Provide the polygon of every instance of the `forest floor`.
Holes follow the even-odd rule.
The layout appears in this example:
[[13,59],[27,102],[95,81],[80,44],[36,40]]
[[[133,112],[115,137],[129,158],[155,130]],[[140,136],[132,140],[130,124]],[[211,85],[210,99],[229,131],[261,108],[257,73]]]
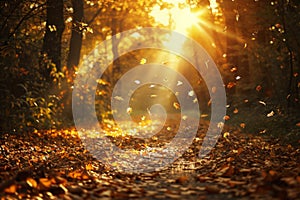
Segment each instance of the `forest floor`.
[[205,157],[201,159],[198,157],[199,147],[205,134],[206,125],[202,124],[193,143],[187,151],[172,164],[159,171],[138,174],[117,172],[95,159],[84,147],[75,130],[76,129],[39,131],[23,134],[0,134],[0,193],[1,199],[150,199],[196,199],[201,200],[210,199],[300,199],[300,149],[296,146],[281,142],[277,139],[250,134],[243,133],[239,130],[230,130],[230,134],[225,129],[212,151]]

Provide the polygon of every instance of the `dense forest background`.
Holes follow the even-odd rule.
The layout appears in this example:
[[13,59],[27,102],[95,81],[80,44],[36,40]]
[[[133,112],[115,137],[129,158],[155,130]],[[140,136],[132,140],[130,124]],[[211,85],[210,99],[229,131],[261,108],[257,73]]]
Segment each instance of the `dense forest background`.
[[[101,1],[91,0],[5,0],[0,2],[0,89],[2,94],[0,100],[1,111],[0,116],[1,132],[13,132],[32,131],[36,129],[57,129],[72,126],[72,114],[71,107],[72,85],[79,65],[94,48],[97,44],[118,33],[135,28],[146,27],[160,27],[181,31],[180,27],[176,25],[179,13],[169,12],[169,18],[163,22],[160,12],[167,12],[175,8],[189,9],[191,13],[201,12],[197,22],[189,27],[185,33],[204,47],[214,59],[221,73],[226,88],[228,105],[226,123],[236,127],[246,132],[258,134],[270,134],[277,137],[282,137],[290,142],[298,143],[300,136],[300,100],[300,41],[299,37],[300,29],[300,3],[295,0],[220,0],[214,1],[204,0],[174,1],[152,0],[117,1],[105,0]],[[125,71],[144,60],[151,60],[153,53],[144,51],[137,51],[127,55],[118,55],[118,49],[122,39],[113,40],[113,56],[118,58],[104,74],[97,93],[97,103],[99,111],[99,119],[110,118],[110,89],[114,83]],[[192,77],[193,69],[188,67],[181,72],[192,81],[194,86],[198,87],[197,96],[208,96],[200,77]],[[205,107],[209,107],[209,97],[201,107],[206,111]]]

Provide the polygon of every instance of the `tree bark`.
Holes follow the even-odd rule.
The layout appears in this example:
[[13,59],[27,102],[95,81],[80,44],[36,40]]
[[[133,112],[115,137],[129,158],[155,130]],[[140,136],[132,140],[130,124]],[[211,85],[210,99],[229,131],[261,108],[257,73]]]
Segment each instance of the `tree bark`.
[[[42,53],[47,55],[47,57],[55,64],[57,71],[61,70],[61,42],[62,34],[65,28],[63,12],[63,0],[47,0],[46,4],[47,8],[46,33],[45,31],[45,33],[43,43]],[[46,77],[49,78],[50,76],[51,68],[47,68],[49,69],[46,69]]]
[[80,53],[82,45],[82,34],[83,28],[81,23],[83,20],[84,16],[84,12],[83,5],[84,5],[83,0],[72,0],[73,10],[74,10],[73,14],[73,18],[72,31],[70,42],[70,49],[69,51],[67,65],[68,69],[70,69],[75,66],[78,66],[80,59]]

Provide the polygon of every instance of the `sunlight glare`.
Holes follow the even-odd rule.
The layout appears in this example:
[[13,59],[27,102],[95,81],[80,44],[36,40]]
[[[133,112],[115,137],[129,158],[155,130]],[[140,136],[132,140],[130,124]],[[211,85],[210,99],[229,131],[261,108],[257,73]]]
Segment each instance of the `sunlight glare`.
[[[171,1],[169,2],[165,0],[164,2],[171,3],[173,4],[173,7],[169,9],[161,9],[160,6],[154,6],[152,11],[150,14],[155,20],[161,24],[177,31],[185,34],[189,28],[190,28],[194,25],[197,25],[200,19],[200,13],[196,13],[191,11],[189,6],[184,2],[186,1]],[[184,7],[182,6],[184,3]]]
[[172,10],[173,18],[172,20],[174,21],[175,29],[176,31],[186,33],[190,27],[191,28],[193,25],[197,25],[200,16],[198,16],[198,13],[194,13],[190,11],[190,9],[186,7],[186,8],[181,9],[179,8],[175,8]]

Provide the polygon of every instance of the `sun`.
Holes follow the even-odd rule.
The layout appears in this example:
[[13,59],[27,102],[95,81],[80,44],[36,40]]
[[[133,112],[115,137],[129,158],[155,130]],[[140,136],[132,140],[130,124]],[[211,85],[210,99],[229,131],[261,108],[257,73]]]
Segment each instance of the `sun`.
[[179,8],[176,8],[172,9],[172,21],[174,24],[174,28],[176,31],[186,33],[190,27],[191,28],[193,26],[198,26],[198,25],[200,18],[200,13],[192,12],[191,12],[189,8],[185,8],[181,9]]
[[191,27],[195,26],[199,26],[200,24],[199,22],[203,21],[201,18],[201,11],[195,12],[191,11],[189,4],[187,4],[185,0],[173,0],[175,1],[164,0],[164,2],[172,4],[172,7],[167,9],[161,9],[159,5],[153,7],[152,11],[150,14],[153,18],[154,16],[155,21],[165,26],[168,26],[170,29],[186,34]]

